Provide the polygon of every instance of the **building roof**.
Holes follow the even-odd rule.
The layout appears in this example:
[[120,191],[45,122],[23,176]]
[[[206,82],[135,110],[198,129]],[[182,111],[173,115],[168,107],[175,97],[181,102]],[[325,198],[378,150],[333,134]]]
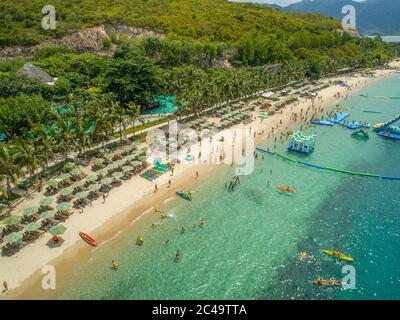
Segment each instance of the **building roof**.
[[39,68],[29,63],[26,63],[20,70],[20,72],[28,76],[29,78],[37,80],[43,83],[46,83],[52,85],[55,83],[56,79],[47,74],[46,72]]

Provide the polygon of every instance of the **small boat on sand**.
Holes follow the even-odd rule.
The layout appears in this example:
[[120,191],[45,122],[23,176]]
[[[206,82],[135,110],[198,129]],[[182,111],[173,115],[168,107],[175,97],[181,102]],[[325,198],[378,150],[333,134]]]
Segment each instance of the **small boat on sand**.
[[332,279],[325,279],[318,278],[312,282],[316,285],[325,286],[342,286],[342,282],[340,280]]
[[97,245],[96,239],[95,241],[91,236],[90,236],[85,233],[81,232],[79,234],[82,239],[87,243],[92,246],[96,247]]
[[353,260],[353,258],[339,251],[333,250],[323,250],[323,253],[330,255],[339,259],[352,262]]
[[279,186],[275,187],[279,190],[284,191],[290,193],[294,193],[295,191],[295,190],[288,187]]

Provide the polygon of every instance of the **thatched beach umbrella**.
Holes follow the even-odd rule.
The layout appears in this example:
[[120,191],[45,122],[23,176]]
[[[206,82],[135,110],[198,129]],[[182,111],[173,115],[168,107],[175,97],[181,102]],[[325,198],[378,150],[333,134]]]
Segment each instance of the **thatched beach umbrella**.
[[17,224],[21,222],[22,217],[20,216],[10,215],[12,216],[9,216],[3,219],[3,223],[8,226],[12,226]]
[[55,199],[51,197],[47,197],[42,199],[41,199],[39,203],[42,206],[46,207],[51,205],[55,203]]
[[35,214],[38,213],[38,212],[40,208],[36,206],[28,208],[26,208],[23,213],[24,215],[25,216],[30,217]]
[[90,186],[89,185],[89,190],[92,191],[97,191],[101,189],[102,185],[97,183],[98,184],[94,184]]
[[67,173],[63,173],[65,174],[61,174],[58,178],[61,180],[63,180],[63,181],[68,179],[71,178],[71,174]]
[[101,180],[101,184],[104,185],[110,185],[113,181],[113,179],[111,178],[105,178]]
[[79,168],[75,168],[71,170],[70,173],[70,174],[74,176],[78,176],[82,174],[83,173],[81,169]]
[[14,232],[4,237],[3,241],[7,244],[10,243],[14,243],[19,241],[22,240],[23,236],[23,232],[19,231],[20,232]]
[[88,191],[84,191],[80,192],[76,194],[76,198],[81,199],[88,198],[86,197],[90,194],[89,193]]
[[99,177],[98,175],[92,175],[87,177],[86,176],[86,181],[92,182],[97,180]]
[[104,154],[103,157],[108,160],[110,160],[115,156],[111,153],[106,153],[108,154]]
[[125,165],[126,161],[127,160],[119,160],[114,163],[119,167],[121,167]]
[[94,160],[93,163],[99,165],[103,164],[105,161],[106,160],[102,158],[98,158]]
[[131,171],[135,168],[132,166],[131,166],[127,165],[129,166],[124,166],[121,168],[125,171]]
[[28,224],[27,224],[24,229],[24,233],[26,231],[30,232],[39,230],[42,226],[41,227],[41,223],[37,222],[32,222]]
[[45,219],[50,219],[54,218],[57,213],[57,211],[55,210],[50,210],[45,212],[44,212],[40,215],[42,219],[47,220]]
[[58,225],[54,227],[49,230],[49,233],[54,236],[59,236],[63,234],[64,234],[64,233],[67,229],[68,228],[63,225]]
[[111,175],[115,178],[120,178],[124,176],[125,175],[121,172],[116,172]]
[[70,195],[74,192],[74,188],[70,187],[63,189],[58,193],[62,196],[66,196]]
[[110,164],[107,166],[107,169],[112,170],[118,168],[118,166],[115,162]]
[[80,180],[80,181],[75,182],[71,187],[75,189],[75,188],[79,188],[83,187],[86,183],[88,181],[84,180]]
[[108,174],[109,170],[107,168],[103,168],[103,169],[97,171],[97,175],[98,174],[103,176]]
[[65,211],[71,208],[71,203],[67,202],[62,202],[64,203],[60,203],[57,207],[57,210],[60,211]]
[[77,165],[73,162],[68,162],[64,164],[64,168],[67,169],[71,169],[75,167]]
[[49,187],[57,187],[58,185],[58,184],[62,181],[58,179],[54,179],[49,181],[46,183]]

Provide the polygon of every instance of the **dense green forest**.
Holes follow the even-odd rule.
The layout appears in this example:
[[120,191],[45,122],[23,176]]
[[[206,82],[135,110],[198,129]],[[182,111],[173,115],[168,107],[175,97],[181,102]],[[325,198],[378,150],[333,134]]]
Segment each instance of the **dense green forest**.
[[[29,45],[102,23],[123,24],[151,29],[165,34],[166,38],[151,37],[130,40],[127,36],[113,36],[103,45],[116,47],[112,58],[89,53],[77,53],[63,46],[46,46],[35,52],[31,60],[17,59],[0,61],[0,133],[5,142],[0,142],[0,176],[7,178],[8,186],[15,177],[20,176],[20,168],[25,166],[32,175],[38,167],[44,168],[57,152],[67,157],[72,150],[82,153],[95,144],[104,143],[107,137],[114,136],[116,128],[123,129],[141,120],[140,111],[148,107],[151,96],[172,95],[177,97],[178,115],[197,114],[208,107],[228,101],[247,98],[260,90],[307,78],[315,79],[344,67],[366,67],[381,66],[396,55],[395,49],[383,43],[380,39],[357,39],[338,31],[338,22],[321,16],[308,14],[286,14],[259,5],[230,3],[224,0],[139,0],[135,1],[117,0],[86,0],[52,1],[57,10],[58,23],[55,31],[46,31],[40,28],[42,1],[3,0],[0,4],[0,46]],[[27,62],[31,62],[58,79],[53,87],[28,78],[18,71]],[[223,61],[232,67],[219,67],[217,61]],[[273,71],[268,66],[279,64]]]
[[57,30],[45,30],[41,29],[42,7],[48,3],[42,0],[2,0],[0,4],[0,45],[28,45],[38,43],[43,40],[65,35],[83,28],[103,24],[123,24],[155,30],[177,39],[199,39],[203,41],[221,42],[230,43],[238,41],[243,34],[250,32],[259,32],[263,34],[288,34],[299,31],[310,31],[319,33],[336,29],[340,26],[337,21],[317,15],[285,14],[272,9],[252,4],[246,4],[230,3],[226,0],[112,0],[55,0],[51,2],[57,13]]

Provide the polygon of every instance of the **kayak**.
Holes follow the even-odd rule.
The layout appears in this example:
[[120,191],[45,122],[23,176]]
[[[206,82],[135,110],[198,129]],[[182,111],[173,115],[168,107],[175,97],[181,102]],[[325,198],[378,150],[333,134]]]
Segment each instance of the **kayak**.
[[353,258],[342,253],[338,251],[332,250],[323,250],[323,253],[330,255],[343,260],[352,262],[353,260]]
[[97,246],[97,242],[93,238],[86,234],[82,232],[79,233],[79,234],[82,239],[90,245],[95,247]]
[[279,190],[291,193],[293,193],[296,191],[294,190],[293,189],[281,186],[280,186],[275,187]]
[[316,285],[327,286],[342,286],[342,282],[340,280],[332,279],[321,279],[319,278],[315,280],[312,282]]
[[182,192],[177,191],[176,194],[182,198],[189,201],[192,201],[192,196]]

